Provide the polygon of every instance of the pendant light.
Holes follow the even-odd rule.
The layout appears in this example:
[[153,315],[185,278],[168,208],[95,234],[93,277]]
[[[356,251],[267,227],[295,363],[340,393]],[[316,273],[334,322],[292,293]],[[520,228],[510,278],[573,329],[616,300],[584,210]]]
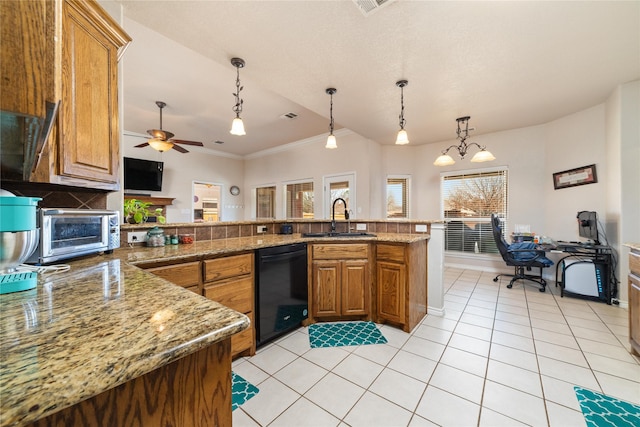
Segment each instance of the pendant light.
[[237,69],[236,88],[236,92],[232,94],[235,96],[236,102],[235,107],[234,105],[233,110],[236,114],[236,116],[233,120],[230,132],[233,135],[237,135],[239,136],[246,135],[243,122],[240,117],[240,113],[242,112],[243,101],[240,97],[240,92],[244,89],[240,84],[239,73],[239,69],[245,67],[245,61],[240,58],[231,58],[231,64]]
[[399,117],[400,130],[398,131],[397,138],[395,144],[398,145],[404,145],[409,144],[408,134],[404,128],[406,122],[404,118],[404,108],[403,91],[404,87],[408,85],[408,80],[401,80],[396,82],[396,86],[401,87],[401,111]]
[[337,148],[337,144],[335,136],[333,134],[334,129],[333,108],[333,96],[338,90],[334,88],[327,88],[326,93],[330,95],[330,100],[331,98],[330,105],[330,131],[325,148],[329,149],[333,149]]
[[[437,166],[446,166],[454,164],[455,162],[452,157],[446,153],[453,148],[457,149],[461,159],[464,159],[465,156],[469,147],[474,145],[481,150],[475,154],[471,160],[471,162],[482,162],[495,160],[495,157],[487,150],[485,146],[481,146],[475,142],[467,143],[466,142],[469,130],[474,130],[474,128],[469,128],[468,123],[470,116],[457,118],[457,138],[461,141],[459,145],[453,145],[442,151],[442,153],[433,164]],[[461,130],[461,122],[465,128]]]

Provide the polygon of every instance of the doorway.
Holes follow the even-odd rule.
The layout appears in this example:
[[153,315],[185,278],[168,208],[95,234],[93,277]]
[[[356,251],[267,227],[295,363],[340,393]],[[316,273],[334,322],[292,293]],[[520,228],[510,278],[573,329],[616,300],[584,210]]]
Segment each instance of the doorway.
[[218,222],[222,220],[221,204],[222,184],[197,181],[194,181],[192,189],[193,195],[193,202],[192,213],[194,222]]

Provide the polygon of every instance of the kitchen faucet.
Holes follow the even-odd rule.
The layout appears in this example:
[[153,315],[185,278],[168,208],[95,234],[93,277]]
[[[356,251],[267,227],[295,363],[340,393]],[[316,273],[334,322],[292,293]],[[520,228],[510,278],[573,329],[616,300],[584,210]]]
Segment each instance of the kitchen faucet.
[[344,199],[340,198],[336,198],[333,203],[332,208],[331,232],[335,232],[336,228],[335,213],[335,208],[336,204],[338,201],[342,201],[343,205],[344,205],[345,209],[344,215],[346,220],[349,220],[349,213],[347,209],[346,201]]

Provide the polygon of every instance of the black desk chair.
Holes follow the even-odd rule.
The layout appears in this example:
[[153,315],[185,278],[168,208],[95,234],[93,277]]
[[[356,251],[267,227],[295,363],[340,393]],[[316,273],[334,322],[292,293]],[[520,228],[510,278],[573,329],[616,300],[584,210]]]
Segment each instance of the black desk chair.
[[[543,268],[551,266],[555,263],[546,257],[544,250],[537,249],[536,244],[532,242],[525,242],[515,243],[510,245],[506,243],[503,236],[499,218],[496,214],[491,214],[491,220],[493,236],[497,247],[507,266],[514,266],[514,274],[499,274],[492,281],[497,282],[500,276],[513,277],[507,287],[511,289],[515,281],[519,280],[535,282],[541,286],[539,292],[545,292],[546,282],[542,277]],[[532,268],[540,268],[540,275],[525,274],[525,270],[529,270]]]

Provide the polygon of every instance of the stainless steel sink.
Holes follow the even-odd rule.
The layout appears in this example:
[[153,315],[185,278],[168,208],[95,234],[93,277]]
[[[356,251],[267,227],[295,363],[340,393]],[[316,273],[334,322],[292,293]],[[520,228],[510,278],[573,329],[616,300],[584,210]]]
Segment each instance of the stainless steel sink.
[[301,237],[313,237],[317,238],[328,237],[335,237],[346,238],[353,237],[351,238],[360,237],[376,237],[376,235],[371,233],[363,232],[319,232],[317,233],[303,233]]

